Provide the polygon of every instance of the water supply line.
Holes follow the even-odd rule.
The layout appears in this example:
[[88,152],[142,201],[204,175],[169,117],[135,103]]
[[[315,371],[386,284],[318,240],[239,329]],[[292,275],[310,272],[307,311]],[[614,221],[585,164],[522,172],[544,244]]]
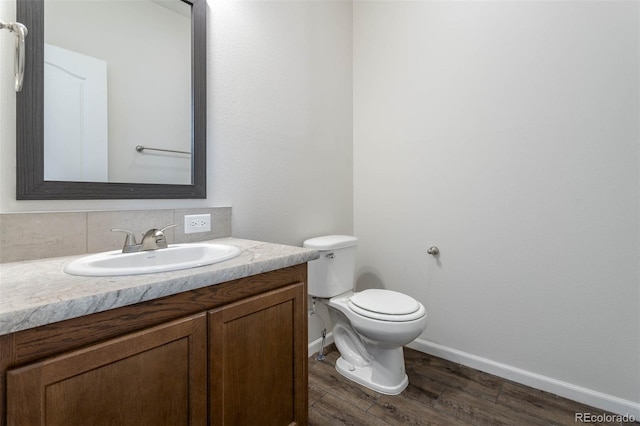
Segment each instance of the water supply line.
[[323,328],[322,333],[322,338],[321,347],[316,358],[317,361],[324,361],[325,358],[324,353],[324,349],[326,337],[326,328]]
[[6,23],[0,20],[0,29],[7,29],[16,36],[14,58],[14,69],[15,91],[19,93],[22,89],[24,79],[25,61],[25,38],[28,33],[26,26],[17,22],[12,22]]
[[320,349],[317,356],[314,358],[318,361],[322,361],[325,359],[324,350],[327,330],[325,322],[321,315],[316,312],[316,297],[312,297],[312,314],[316,315],[322,321],[323,327],[322,332],[321,330],[322,336],[322,340]]

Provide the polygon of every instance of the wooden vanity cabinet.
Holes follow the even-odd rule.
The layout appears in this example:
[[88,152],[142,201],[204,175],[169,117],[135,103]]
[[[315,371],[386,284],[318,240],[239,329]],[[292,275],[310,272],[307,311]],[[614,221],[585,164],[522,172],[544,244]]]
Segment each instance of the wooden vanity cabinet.
[[306,264],[295,266],[113,310],[23,331],[0,337],[2,424],[15,425],[225,425],[307,425],[307,377]]

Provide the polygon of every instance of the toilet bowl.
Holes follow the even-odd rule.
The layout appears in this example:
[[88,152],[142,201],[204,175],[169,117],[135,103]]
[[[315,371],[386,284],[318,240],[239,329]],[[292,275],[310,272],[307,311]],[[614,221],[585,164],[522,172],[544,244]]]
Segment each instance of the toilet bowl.
[[334,236],[312,238],[304,242],[305,247],[314,248],[320,252],[320,259],[309,263],[309,294],[327,306],[333,325],[333,338],[340,355],[336,363],[336,370],[346,377],[369,388],[384,394],[394,395],[402,392],[408,384],[408,379],[405,371],[403,347],[419,336],[426,326],[427,316],[424,306],[409,296],[395,291],[380,289],[371,289],[360,292],[352,292],[355,267],[355,248],[358,240],[354,236]]
[[[393,395],[401,393],[408,384],[408,378],[405,372],[403,346],[417,338],[425,328],[427,319],[425,307],[420,304],[413,313],[404,315],[388,314],[362,309],[354,311],[352,299],[362,294],[349,292],[330,299],[327,304],[334,327],[333,332],[334,341],[341,355],[336,364],[336,369],[343,375],[380,393]],[[376,291],[382,303],[385,296],[392,296],[399,293],[387,290],[365,290],[361,293]],[[388,319],[375,319],[384,315],[388,315]],[[356,334],[350,333],[349,329],[354,330]]]

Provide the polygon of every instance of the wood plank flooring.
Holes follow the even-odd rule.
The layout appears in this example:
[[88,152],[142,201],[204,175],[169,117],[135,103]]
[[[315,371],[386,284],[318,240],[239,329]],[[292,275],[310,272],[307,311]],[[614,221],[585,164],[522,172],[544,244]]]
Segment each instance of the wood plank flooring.
[[[518,426],[541,425],[576,425],[575,413],[603,414],[600,410],[541,391],[537,390],[460,365],[407,348],[404,349],[409,386],[401,395],[393,396],[383,395],[346,379],[335,370],[335,362],[340,355],[334,345],[330,345],[325,352],[326,359],[320,362],[315,360],[315,355],[309,358],[309,422],[310,426],[359,425],[365,426],[412,425],[501,425]],[[621,423],[589,423],[596,425]]]

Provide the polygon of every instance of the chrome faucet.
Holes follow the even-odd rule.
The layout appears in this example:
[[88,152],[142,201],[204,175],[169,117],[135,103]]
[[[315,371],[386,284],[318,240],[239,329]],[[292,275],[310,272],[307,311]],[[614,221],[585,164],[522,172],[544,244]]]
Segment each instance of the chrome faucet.
[[130,231],[124,229],[114,228],[111,229],[112,232],[123,232],[127,234],[123,248],[121,253],[129,253],[154,250],[167,248],[168,246],[164,232],[165,230],[177,226],[174,224],[158,229],[153,228],[147,231],[143,234],[141,243],[139,245],[136,241],[135,235]]

